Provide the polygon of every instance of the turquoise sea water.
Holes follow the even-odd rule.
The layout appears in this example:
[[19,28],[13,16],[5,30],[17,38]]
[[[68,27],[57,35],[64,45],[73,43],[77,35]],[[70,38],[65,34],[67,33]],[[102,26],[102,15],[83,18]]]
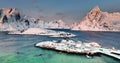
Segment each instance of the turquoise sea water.
[[[83,55],[70,54],[56,51],[43,49],[34,47],[34,44],[42,41],[51,40],[58,40],[63,38],[50,38],[46,36],[42,36],[28,35],[9,35],[4,32],[0,32],[0,63],[120,63],[120,60],[118,60],[114,58],[103,55],[99,56],[95,56],[91,59],[86,58],[86,57],[87,56]],[[73,38],[70,39],[77,40],[81,40],[86,42],[93,41],[97,42],[104,46],[104,47],[109,48],[113,46],[117,48],[118,49],[120,49],[120,33],[104,32],[86,32],[72,31],[66,30],[67,32],[71,32],[77,35],[77,37]],[[63,29],[62,31],[64,31]]]

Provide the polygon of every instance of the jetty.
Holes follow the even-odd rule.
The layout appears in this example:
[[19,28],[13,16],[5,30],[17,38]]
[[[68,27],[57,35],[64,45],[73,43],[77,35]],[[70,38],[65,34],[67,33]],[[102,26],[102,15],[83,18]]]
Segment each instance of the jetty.
[[115,48],[110,49],[104,48],[99,44],[95,42],[86,43],[79,41],[75,42],[77,41],[69,40],[60,40],[56,41],[52,40],[54,41],[48,41],[37,43],[35,46],[43,48],[52,49],[60,51],[63,51],[69,53],[85,54],[89,55],[93,55],[99,53],[97,54],[102,54],[112,57],[116,58],[120,60],[120,50],[116,50]]
[[103,49],[100,49],[104,51],[97,51],[100,53],[104,54],[108,56],[113,57],[120,60],[120,50],[114,50],[102,48]]

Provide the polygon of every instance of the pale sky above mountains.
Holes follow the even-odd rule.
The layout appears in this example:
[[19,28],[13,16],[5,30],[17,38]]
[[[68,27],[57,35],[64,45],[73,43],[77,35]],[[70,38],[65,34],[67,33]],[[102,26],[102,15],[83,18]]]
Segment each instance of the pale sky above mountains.
[[98,5],[102,11],[113,12],[120,12],[120,0],[0,0],[0,8],[6,8],[4,7],[11,8],[17,8],[24,14],[34,17],[38,17],[42,19],[43,20],[49,21],[52,20],[56,20],[61,19],[67,22],[81,21],[79,20],[83,18],[82,17],[86,15],[92,8]]

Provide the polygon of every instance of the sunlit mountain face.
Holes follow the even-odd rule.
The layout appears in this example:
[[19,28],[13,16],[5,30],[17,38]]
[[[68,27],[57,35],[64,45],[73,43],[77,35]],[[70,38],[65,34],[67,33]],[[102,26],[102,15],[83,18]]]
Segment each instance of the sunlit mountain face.
[[72,27],[73,25],[72,29],[80,30],[84,30],[89,31],[87,30],[92,31],[119,31],[120,29],[120,25],[119,27],[120,23],[120,17],[119,19],[120,15],[120,12],[114,12],[110,13],[101,11],[97,5],[96,7],[94,7],[91,11],[87,13],[85,17],[80,21],[76,23],[73,23]]

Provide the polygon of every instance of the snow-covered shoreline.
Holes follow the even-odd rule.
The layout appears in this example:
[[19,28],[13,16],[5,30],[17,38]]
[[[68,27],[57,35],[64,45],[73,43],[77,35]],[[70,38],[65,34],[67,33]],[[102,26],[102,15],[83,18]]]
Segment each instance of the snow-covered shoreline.
[[45,29],[35,28],[28,28],[28,29],[22,32],[18,31],[7,32],[9,33],[7,34],[28,34],[39,35],[43,35],[53,37],[75,37],[76,35],[66,32],[58,31],[49,30]]

